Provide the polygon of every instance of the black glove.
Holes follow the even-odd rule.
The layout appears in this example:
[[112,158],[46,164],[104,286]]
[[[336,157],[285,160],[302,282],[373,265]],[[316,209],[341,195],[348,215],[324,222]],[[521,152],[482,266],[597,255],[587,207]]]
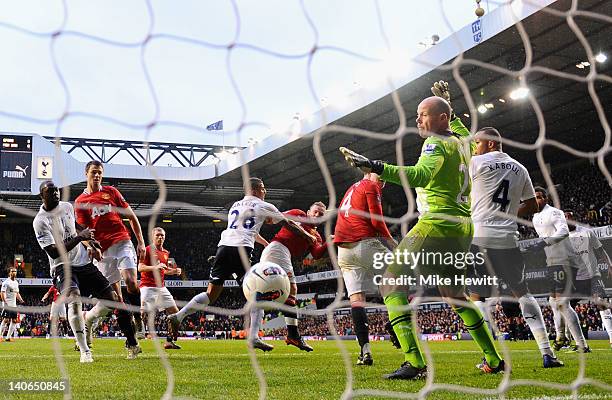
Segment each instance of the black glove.
[[371,160],[367,158],[344,147],[340,147],[339,149],[348,163],[352,166],[361,169],[364,173],[368,173],[372,172],[381,175],[384,170],[384,163],[379,160]]

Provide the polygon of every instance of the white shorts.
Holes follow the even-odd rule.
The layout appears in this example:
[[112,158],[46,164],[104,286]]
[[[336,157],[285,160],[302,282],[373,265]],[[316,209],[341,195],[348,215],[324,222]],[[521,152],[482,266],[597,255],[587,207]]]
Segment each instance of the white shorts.
[[102,260],[99,261],[97,266],[109,283],[113,284],[121,280],[120,270],[133,269],[137,269],[137,259],[134,247],[131,241],[125,240],[116,243],[107,249],[102,256]]
[[338,247],[338,263],[342,272],[348,296],[356,293],[373,294],[378,294],[379,290],[373,280],[375,269],[373,268],[374,260],[374,254],[379,253],[386,253],[391,252],[377,239],[372,238],[353,243],[346,243]]
[[51,308],[50,315],[53,316],[57,315],[60,318],[66,319],[67,317],[66,307],[66,303],[62,303],[61,307],[58,302],[57,304],[55,301],[51,303]]
[[177,306],[169,290],[165,287],[140,287],[141,301],[141,310],[149,312],[157,310],[157,311],[161,311]]
[[276,241],[272,241],[269,245],[265,247],[260,257],[260,261],[265,261],[274,263],[280,266],[288,274],[289,280],[292,284],[296,283],[295,276],[293,268],[291,261],[291,255],[289,250],[286,246],[281,243]]

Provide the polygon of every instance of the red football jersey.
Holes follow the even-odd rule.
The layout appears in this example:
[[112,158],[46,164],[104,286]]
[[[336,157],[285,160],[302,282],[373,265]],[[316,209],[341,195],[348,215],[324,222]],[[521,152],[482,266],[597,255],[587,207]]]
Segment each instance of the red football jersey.
[[[151,247],[149,244],[146,248],[145,256],[140,262],[150,266],[155,265],[162,263],[168,265],[168,261],[170,253],[166,250],[162,248],[161,250],[155,248],[157,260],[154,260],[151,254]],[[158,287],[156,283],[155,278],[154,272],[150,271],[141,272],[141,279],[139,287]],[[161,287],[165,287],[164,275],[165,277],[165,270],[159,270],[160,274],[161,282]]]
[[48,290],[47,295],[48,293],[48,297],[46,298],[52,297],[52,302],[55,302],[57,298],[58,298],[60,294],[56,287],[52,285]]
[[122,220],[123,216],[119,213],[111,209],[111,207],[120,208],[127,208],[129,205],[118,190],[111,186],[102,186],[100,190],[94,193],[90,193],[85,191],[75,199],[75,206],[77,221],[80,225],[96,230],[94,233],[95,239],[99,241],[104,251],[119,241],[130,240],[130,233]]
[[[350,187],[345,194],[339,208],[338,213],[334,236],[334,243],[341,243],[346,242],[350,243],[374,237],[391,237],[390,233],[384,221],[371,218],[375,215],[383,216],[382,208],[381,191],[379,184],[364,178]],[[370,218],[353,213],[354,210],[370,214]]]
[[[292,257],[302,257],[306,251],[309,251],[315,259],[321,258],[327,249],[327,246],[323,242],[320,235],[317,231],[314,225],[296,221],[306,232],[315,235],[318,241],[312,246],[307,240],[295,233],[285,226],[275,235],[271,241],[276,241],[281,243],[289,249]],[[287,215],[302,217],[307,217],[307,215],[304,211],[297,209],[293,209],[283,213]]]

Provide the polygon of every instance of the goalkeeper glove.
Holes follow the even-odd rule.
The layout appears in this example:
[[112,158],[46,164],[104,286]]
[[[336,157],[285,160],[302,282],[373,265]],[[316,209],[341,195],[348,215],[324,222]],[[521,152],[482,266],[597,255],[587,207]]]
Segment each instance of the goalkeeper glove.
[[381,175],[384,169],[384,163],[379,160],[371,160],[363,156],[344,147],[340,147],[339,149],[348,163],[352,166],[361,169],[364,173],[368,173],[372,172]]
[[452,108],[450,92],[448,86],[448,82],[441,80],[434,83],[431,88],[431,92],[437,97],[443,98],[445,100],[451,105],[451,113],[450,120],[457,118]]
[[447,101],[450,105],[451,103],[450,94],[448,86],[448,82],[441,80],[439,81],[434,83],[432,87],[431,86],[431,91],[435,96],[440,97]]

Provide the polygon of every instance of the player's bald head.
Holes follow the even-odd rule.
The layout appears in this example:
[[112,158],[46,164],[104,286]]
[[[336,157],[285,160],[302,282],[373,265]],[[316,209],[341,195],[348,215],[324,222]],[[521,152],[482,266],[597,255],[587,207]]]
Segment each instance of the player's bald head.
[[420,102],[417,109],[417,117],[416,121],[420,136],[426,138],[432,134],[447,135],[450,129],[449,126],[452,110],[448,102],[440,97],[432,96]]
[[422,101],[421,105],[428,107],[430,113],[436,115],[447,114],[449,121],[451,115],[452,109],[450,105],[447,101],[440,97],[434,96],[430,96]]

